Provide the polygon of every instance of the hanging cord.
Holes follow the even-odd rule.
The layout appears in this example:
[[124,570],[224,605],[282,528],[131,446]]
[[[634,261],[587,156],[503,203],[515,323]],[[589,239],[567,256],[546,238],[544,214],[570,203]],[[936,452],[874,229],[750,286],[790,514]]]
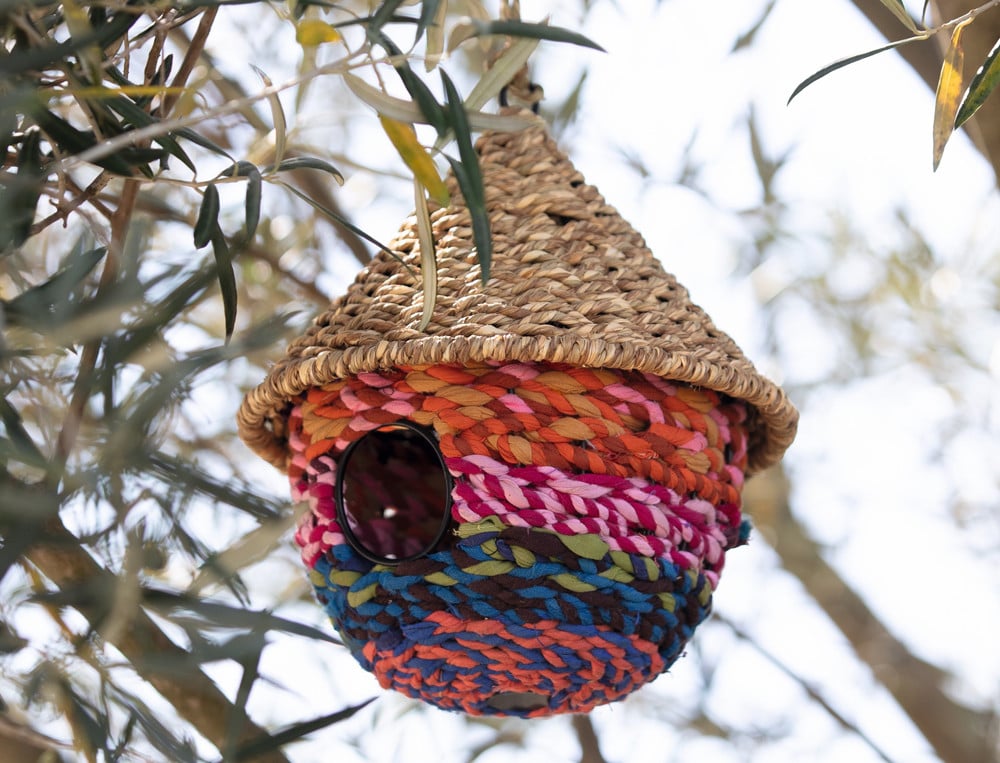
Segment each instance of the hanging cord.
[[[498,97],[501,106],[506,107],[511,105],[527,107],[536,115],[539,111],[540,103],[544,97],[544,92],[541,86],[531,81],[527,64],[526,63],[500,92]],[[520,21],[520,0],[504,0],[501,5],[500,16],[503,21]],[[490,67],[510,44],[509,37],[507,43],[491,58]]]

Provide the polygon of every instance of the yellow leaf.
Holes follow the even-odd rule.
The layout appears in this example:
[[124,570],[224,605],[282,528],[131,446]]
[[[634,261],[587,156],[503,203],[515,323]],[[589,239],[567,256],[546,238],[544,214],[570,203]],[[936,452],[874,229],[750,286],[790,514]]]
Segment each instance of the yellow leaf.
[[881,3],[902,23],[912,32],[916,33],[918,29],[913,19],[909,14],[901,0],[881,0]]
[[305,47],[311,47],[330,42],[337,42],[342,39],[340,33],[332,26],[326,22],[319,19],[303,19],[296,25],[296,42]]
[[427,189],[433,199],[443,206],[449,202],[450,196],[446,186],[442,180],[432,159],[424,147],[419,143],[413,126],[379,114],[379,119],[387,135],[405,163],[414,174],[415,178]]
[[962,46],[962,32],[971,19],[955,27],[943,62],[936,91],[933,127],[933,167],[936,171],[946,145],[954,129],[955,117],[959,108],[962,93],[964,54]]

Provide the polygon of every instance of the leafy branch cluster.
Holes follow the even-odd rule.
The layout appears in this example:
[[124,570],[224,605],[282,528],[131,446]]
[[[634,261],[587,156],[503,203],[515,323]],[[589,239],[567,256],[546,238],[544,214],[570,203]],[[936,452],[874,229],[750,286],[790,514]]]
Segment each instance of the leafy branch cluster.
[[[215,384],[226,398],[263,375],[258,358],[288,333],[288,302],[324,300],[314,284],[282,265],[283,242],[269,223],[265,185],[280,188],[313,219],[330,221],[359,260],[379,242],[344,215],[328,183],[344,181],[332,157],[300,144],[279,95],[331,77],[344,81],[358,101],[371,107],[413,178],[418,214],[449,199],[436,163],[446,160],[472,213],[483,277],[489,276],[490,240],[472,133],[482,129],[517,129],[529,120],[483,112],[543,39],[597,47],[573,31],[509,17],[493,20],[479,2],[446,2],[247,3],[293,27],[302,64],[292,80],[277,85],[262,71],[256,93],[221,73],[212,54],[211,33],[226,22],[227,2],[196,0],[167,4],[154,0],[11,0],[0,5],[0,142],[0,568],[0,748],[16,739],[27,753],[71,749],[88,760],[167,759],[283,760],[285,744],[353,714],[360,704],[271,731],[247,718],[246,702],[260,674],[260,655],[274,634],[330,642],[328,632],[254,608],[239,571],[279,546],[293,518],[281,499],[261,496],[244,477],[231,428],[206,432],[195,394]],[[493,64],[464,97],[441,63],[460,49],[474,48]],[[220,691],[204,668],[221,659],[235,663],[241,676],[234,698]],[[206,514],[233,525],[242,536],[224,549],[197,527]],[[55,716],[54,739],[16,718]],[[433,241],[422,269],[430,304],[433,300]],[[239,215],[226,208],[233,184],[243,184]],[[254,305],[248,325],[238,327],[237,303]],[[419,141],[420,125],[431,125],[434,143]],[[38,614],[49,623],[47,637],[39,637]],[[250,144],[237,127],[253,128]]]
[[936,25],[926,26],[925,20],[929,2],[924,2],[920,21],[915,20],[909,13],[901,0],[879,0],[912,35],[859,54],[852,55],[829,64],[802,81],[791,94],[789,102],[808,86],[832,72],[870,57],[911,43],[928,41],[945,32],[950,36],[939,74],[935,97],[935,108],[933,120],[933,168],[937,170],[951,134],[972,118],[1000,83],[1000,39],[994,45],[971,78],[965,77],[963,36],[968,26],[1000,4],[1000,0],[991,0],[961,15]]

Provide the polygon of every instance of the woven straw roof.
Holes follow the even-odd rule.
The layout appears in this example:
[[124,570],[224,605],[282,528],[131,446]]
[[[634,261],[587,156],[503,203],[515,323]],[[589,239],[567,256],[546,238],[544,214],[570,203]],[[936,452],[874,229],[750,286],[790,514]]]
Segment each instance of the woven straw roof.
[[724,393],[751,404],[750,472],[777,462],[795,435],[798,413],[780,388],[758,373],[738,348],[689,297],[687,290],[665,271],[640,236],[583,178],[540,124],[518,132],[485,134],[477,143],[494,246],[491,278],[484,286],[476,259],[470,216],[451,177],[452,205],[432,211],[431,220],[437,249],[438,293],[432,319],[425,331],[418,331],[423,307],[419,244],[415,218],[408,218],[390,245],[411,271],[383,251],[361,272],[354,283],[291,346],[261,384],[247,395],[237,417],[241,437],[257,454],[284,469],[289,454],[284,438],[284,417],[290,402],[308,388],[360,373],[405,365],[494,361],[538,361],[642,371]]

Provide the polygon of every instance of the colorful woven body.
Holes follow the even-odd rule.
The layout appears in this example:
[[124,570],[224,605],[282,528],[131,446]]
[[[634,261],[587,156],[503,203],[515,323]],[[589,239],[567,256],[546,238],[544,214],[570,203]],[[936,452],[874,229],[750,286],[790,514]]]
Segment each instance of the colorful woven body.
[[[718,394],[642,373],[535,363],[405,367],[388,373],[364,373],[305,392],[289,415],[290,477],[295,498],[311,504],[296,535],[318,595],[354,656],[386,686],[444,708],[475,714],[541,715],[584,711],[627,695],[668,668],[708,612],[728,548],[746,541],[739,494],[747,461],[746,405]],[[351,443],[371,431],[402,419],[433,428],[453,480],[452,531],[430,555],[389,567],[366,560],[347,543],[336,519],[333,495],[337,458]],[[413,483],[412,464],[391,461],[371,471],[374,495]],[[542,699],[523,706],[515,699],[523,694]]]

